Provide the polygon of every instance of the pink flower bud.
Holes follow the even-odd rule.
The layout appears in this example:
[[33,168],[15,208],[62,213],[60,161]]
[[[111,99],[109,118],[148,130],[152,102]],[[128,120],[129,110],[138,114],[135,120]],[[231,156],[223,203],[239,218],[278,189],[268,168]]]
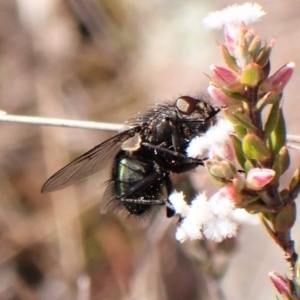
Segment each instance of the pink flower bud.
[[241,199],[242,196],[238,193],[236,187],[231,184],[227,184],[224,186],[216,193],[209,199],[209,203],[212,207],[212,212],[217,215],[227,215],[232,212],[236,205],[236,204],[240,203]]
[[230,26],[226,25],[228,26],[224,26],[224,32],[225,44],[228,49],[230,53],[230,54],[234,56],[236,47],[239,34],[238,36],[239,31],[237,30],[240,29],[236,26]]
[[209,154],[209,158],[212,160],[216,159],[217,161],[220,157],[234,163],[236,155],[233,147],[230,141],[224,141],[223,144],[216,144],[211,147]]
[[231,162],[234,162],[235,161],[235,157],[236,157],[234,149],[231,143],[225,143],[223,147],[223,152],[224,158],[225,158]]
[[289,81],[294,71],[295,65],[293,62],[289,62],[291,63],[288,63],[282,67],[275,73],[271,76],[263,83],[264,87],[266,87],[270,90],[274,90],[273,89],[282,91],[286,85]]
[[292,293],[290,291],[290,282],[288,278],[279,274],[276,272],[271,272],[270,271],[269,276],[272,282],[278,291],[281,295],[290,296],[291,296]]
[[267,184],[271,182],[275,175],[275,171],[271,169],[265,169],[255,168],[253,169],[252,169],[248,172],[246,180],[246,186],[250,189],[258,191],[260,190],[267,185]]
[[236,73],[229,69],[217,65],[213,65],[209,67],[211,68],[210,69],[213,74],[213,75],[212,79],[216,81],[221,87],[233,92],[241,91],[243,88],[243,86],[240,81],[240,76]]
[[226,107],[235,103],[239,101],[233,99],[229,97],[218,87],[212,84],[210,84],[207,90],[209,94],[215,101],[217,105],[222,107]]

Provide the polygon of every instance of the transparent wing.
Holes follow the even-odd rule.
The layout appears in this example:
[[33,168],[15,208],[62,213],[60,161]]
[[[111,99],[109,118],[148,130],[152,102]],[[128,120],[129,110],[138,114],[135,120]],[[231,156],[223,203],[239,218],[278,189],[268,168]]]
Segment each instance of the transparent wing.
[[132,137],[137,133],[137,127],[135,127],[119,134],[105,141],[82,155],[61,169],[49,178],[43,186],[41,191],[44,193],[62,189],[68,186],[76,183],[93,174],[103,168],[118,153],[123,142]]
[[108,212],[116,211],[122,209],[122,205],[121,201],[117,199],[117,196],[115,191],[114,182],[113,180],[109,180],[104,184],[106,187],[103,194],[103,201],[100,206],[100,208],[101,214],[105,214]]

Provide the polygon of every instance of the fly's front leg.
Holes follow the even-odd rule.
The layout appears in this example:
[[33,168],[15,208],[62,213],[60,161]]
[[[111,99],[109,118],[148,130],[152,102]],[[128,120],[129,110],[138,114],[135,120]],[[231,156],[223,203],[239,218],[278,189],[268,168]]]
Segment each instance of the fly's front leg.
[[155,160],[162,166],[168,170],[176,173],[180,173],[191,170],[199,166],[199,165],[203,166],[204,164],[203,160],[201,159],[194,158],[188,157],[186,155],[163,147],[154,145],[147,143],[142,143],[142,145],[148,149],[152,149],[154,153],[153,158]]

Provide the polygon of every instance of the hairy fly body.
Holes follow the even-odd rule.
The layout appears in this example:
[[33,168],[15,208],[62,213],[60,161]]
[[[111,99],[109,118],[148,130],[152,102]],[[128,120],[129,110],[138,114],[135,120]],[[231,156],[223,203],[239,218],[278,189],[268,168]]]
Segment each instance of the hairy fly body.
[[104,196],[108,201],[110,206],[119,206],[124,209],[130,214],[141,215],[150,209],[152,205],[160,204],[167,206],[167,216],[171,217],[174,213],[168,200],[162,198],[164,189],[168,196],[172,191],[172,183],[170,177],[170,172],[181,173],[192,169],[203,164],[202,160],[187,157],[184,152],[192,138],[205,132],[215,121],[215,116],[220,111],[201,99],[197,99],[187,96],[183,96],[174,101],[149,110],[144,114],[136,117],[129,122],[132,128],[116,135],[93,148],[64,167],[48,179],[42,188],[42,192],[49,192],[61,189],[73,184],[93,174],[103,168],[109,160],[113,159],[111,178],[108,183]]

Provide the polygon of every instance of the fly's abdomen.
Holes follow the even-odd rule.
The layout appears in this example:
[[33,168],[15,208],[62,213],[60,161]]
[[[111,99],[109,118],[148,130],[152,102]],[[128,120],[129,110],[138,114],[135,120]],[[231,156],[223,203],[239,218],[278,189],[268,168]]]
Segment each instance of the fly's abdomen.
[[[131,214],[139,215],[150,209],[152,205],[147,205],[147,200],[158,200],[161,196],[164,183],[163,174],[158,172],[155,168],[153,162],[149,163],[146,158],[142,160],[142,158],[135,155],[130,154],[125,151],[120,151],[116,158],[112,174],[112,179],[114,183],[115,192],[118,200],[122,201],[122,199],[127,200],[122,203],[127,211]],[[145,204],[130,202],[127,199],[138,200],[142,200]]]

